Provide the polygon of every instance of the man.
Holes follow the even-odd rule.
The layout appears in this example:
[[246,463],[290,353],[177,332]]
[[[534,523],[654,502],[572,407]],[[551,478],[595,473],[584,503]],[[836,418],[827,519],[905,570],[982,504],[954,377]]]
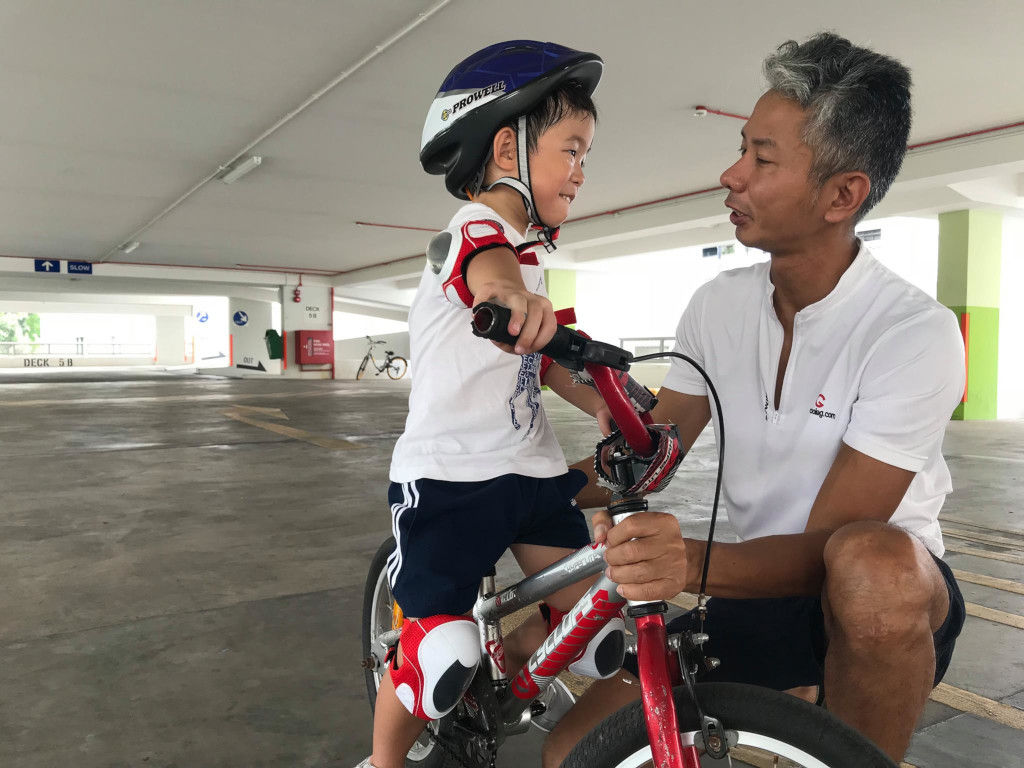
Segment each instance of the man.
[[[724,499],[738,543],[716,543],[711,554],[706,651],[722,665],[705,678],[761,684],[816,700],[900,761],[931,689],[942,678],[964,619],[963,599],[948,567],[940,559],[944,549],[936,517],[952,484],[940,451],[944,428],[964,388],[964,350],[953,314],[879,264],[855,236],[855,226],[883,196],[900,170],[911,126],[910,73],[901,63],[828,33],[801,43],[787,42],[763,63],[769,87],[741,132],[740,159],[721,176],[738,241],[770,253],[770,262],[723,273],[695,293],[678,326],[676,349],[703,364],[721,395],[726,435]],[[607,511],[595,515],[595,539],[607,539],[608,572],[629,599],[663,599],[699,589],[705,542],[682,538],[674,516],[654,512],[639,514],[612,528]],[[594,685],[552,733],[545,747],[545,765],[554,766],[597,721],[639,695],[632,656],[621,675]],[[705,382],[683,362],[674,359],[654,415],[657,423],[677,423],[684,446],[690,446],[712,417]],[[595,487],[579,502],[597,506],[608,499]],[[669,632],[689,627],[689,616],[673,623]]]

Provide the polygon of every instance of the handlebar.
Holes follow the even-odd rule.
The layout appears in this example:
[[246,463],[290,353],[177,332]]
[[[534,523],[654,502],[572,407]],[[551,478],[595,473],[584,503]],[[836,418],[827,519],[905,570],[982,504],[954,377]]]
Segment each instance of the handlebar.
[[[585,370],[592,377],[599,393],[607,405],[615,422],[629,446],[641,456],[651,456],[656,446],[645,426],[653,421],[648,413],[639,415],[625,389],[623,380],[632,360],[632,354],[622,349],[606,343],[592,340],[575,330],[559,325],[552,340],[540,351],[571,371]],[[491,302],[482,302],[473,309],[472,331],[476,336],[503,343],[514,345],[518,337],[510,335],[507,330],[511,317],[511,309]]]

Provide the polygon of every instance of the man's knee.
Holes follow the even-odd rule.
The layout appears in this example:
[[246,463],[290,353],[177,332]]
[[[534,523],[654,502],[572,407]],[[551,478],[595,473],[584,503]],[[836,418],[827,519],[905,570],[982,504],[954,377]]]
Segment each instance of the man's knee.
[[824,551],[826,577],[823,592],[823,604],[830,633],[839,631],[851,642],[870,645],[901,641],[935,623],[933,616],[941,607],[936,604],[937,588],[942,585],[941,576],[923,544],[901,529],[876,521],[859,521],[840,528],[829,538]]

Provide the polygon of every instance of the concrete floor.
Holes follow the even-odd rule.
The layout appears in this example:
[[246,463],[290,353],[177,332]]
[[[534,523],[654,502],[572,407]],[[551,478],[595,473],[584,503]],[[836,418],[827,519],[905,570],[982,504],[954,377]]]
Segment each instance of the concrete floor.
[[[391,527],[384,495],[391,448],[404,423],[408,382],[281,382],[149,373],[62,373],[0,377],[0,616],[0,765],[21,768],[140,766],[341,766],[347,768],[368,754],[371,724],[359,662],[359,625],[365,566]],[[1024,635],[1018,626],[971,616],[945,682],[952,686],[1009,705],[991,719],[930,701],[907,760],[918,768],[957,766],[1024,766],[1024,733],[1005,723],[1024,722]],[[1010,556],[1014,562],[970,554],[947,554],[953,568],[1024,583],[1024,422],[951,424],[945,446],[957,489],[944,513],[972,521],[955,528],[1010,541],[999,543],[948,538],[947,544]],[[712,495],[714,448],[703,437],[658,505],[674,509],[688,534],[705,533]],[[597,429],[568,406],[544,396],[568,457],[582,457],[598,437]],[[962,584],[967,601],[1018,616],[1024,615],[1024,595],[985,586]],[[536,765],[540,741],[536,732],[509,742],[498,765]]]

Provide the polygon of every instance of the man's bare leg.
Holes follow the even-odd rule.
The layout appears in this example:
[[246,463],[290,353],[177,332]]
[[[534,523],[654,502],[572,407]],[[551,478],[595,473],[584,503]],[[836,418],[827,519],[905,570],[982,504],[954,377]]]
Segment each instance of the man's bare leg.
[[640,697],[640,683],[632,674],[621,669],[615,676],[604,680],[597,680],[589,687],[572,708],[562,719],[545,740],[542,751],[542,768],[558,768],[577,743],[602,720],[624,706]]
[[826,705],[831,712],[875,742],[895,763],[901,761],[933,685],[935,666],[933,635],[945,619],[950,604],[946,584],[925,546],[904,531],[884,523],[863,521],[843,527],[829,539],[824,552],[826,575],[822,601],[829,643],[825,664]]

